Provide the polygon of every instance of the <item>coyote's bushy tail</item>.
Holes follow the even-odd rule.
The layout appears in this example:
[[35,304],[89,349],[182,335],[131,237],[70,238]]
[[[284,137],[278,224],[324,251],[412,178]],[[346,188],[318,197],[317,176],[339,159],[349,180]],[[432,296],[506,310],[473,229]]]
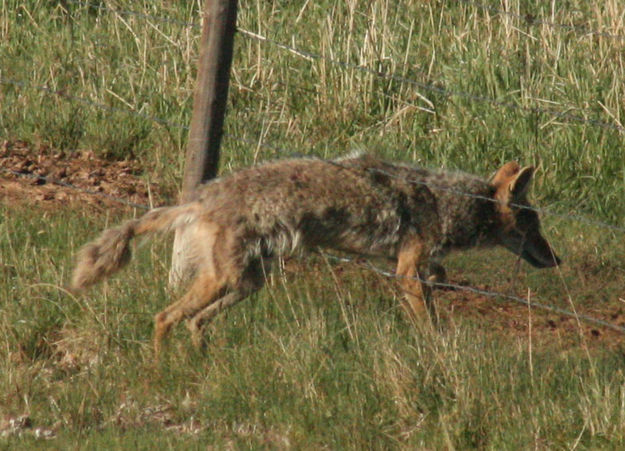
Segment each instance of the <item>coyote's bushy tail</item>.
[[85,245],[78,253],[76,266],[74,270],[70,287],[71,291],[78,291],[88,287],[116,272],[128,263],[131,257],[130,242],[135,236],[150,232],[171,230],[189,223],[196,218],[197,205],[193,203],[174,207],[165,207],[152,210],[140,218],[128,221],[117,227],[105,230],[97,239]]

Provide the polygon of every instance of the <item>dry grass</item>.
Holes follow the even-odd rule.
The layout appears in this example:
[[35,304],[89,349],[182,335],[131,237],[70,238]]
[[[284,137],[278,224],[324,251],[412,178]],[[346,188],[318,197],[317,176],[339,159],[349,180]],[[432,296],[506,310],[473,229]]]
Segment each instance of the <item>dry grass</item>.
[[[339,265],[315,258],[306,263],[287,262],[261,294],[213,322],[206,356],[191,350],[184,329],[174,333],[165,362],[155,368],[151,354],[152,316],[173,297],[166,286],[169,242],[145,245],[128,271],[79,299],[64,292],[74,251],[100,228],[134,212],[52,211],[9,205],[0,208],[0,441],[7,447],[45,446],[94,448],[165,447],[349,449],[528,448],[621,448],[624,441],[623,336],[573,320],[457,291],[437,292],[447,323],[440,333],[410,327],[400,311],[392,282],[356,265]],[[535,188],[537,203],[565,216],[545,215],[546,233],[567,262],[558,273],[529,271],[504,253],[468,253],[448,259],[452,282],[524,296],[617,323],[625,321],[622,231],[589,226],[577,217],[587,213],[592,220],[619,224],[625,212],[622,148],[622,101],[624,13],[619,1],[550,3],[507,1],[488,4],[513,14],[502,14],[469,2],[254,2],[240,5],[239,27],[315,54],[309,58],[239,33],[222,161],[225,169],[296,153],[331,156],[356,148],[374,149],[382,156],[486,174],[510,158],[540,166]],[[124,0],[87,5],[71,1],[56,3],[3,1],[0,14],[0,60],[12,62],[0,69],[0,137],[45,143],[60,151],[89,150],[112,159],[139,158],[149,176],[171,191],[178,185],[190,108],[198,29],[179,22],[197,22],[197,2],[183,6],[162,2],[139,5]],[[372,71],[398,75],[394,78],[376,76]],[[138,10],[143,16],[112,11]]]

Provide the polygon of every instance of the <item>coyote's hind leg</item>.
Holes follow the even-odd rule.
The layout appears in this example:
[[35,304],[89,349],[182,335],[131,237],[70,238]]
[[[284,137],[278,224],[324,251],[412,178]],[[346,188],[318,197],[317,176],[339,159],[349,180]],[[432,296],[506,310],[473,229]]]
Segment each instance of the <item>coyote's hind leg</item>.
[[208,305],[214,302],[222,296],[226,285],[224,281],[220,280],[213,274],[201,271],[195,279],[186,294],[179,300],[166,308],[155,316],[155,322],[154,345],[155,355],[157,360],[161,350],[162,342],[173,326],[174,326],[184,319],[192,317]]
[[250,263],[233,285],[234,285],[224,296],[211,302],[187,321],[186,325],[190,332],[192,341],[196,348],[201,348],[203,336],[202,330],[204,324],[208,322],[221,311],[239,302],[252,294],[258,290],[264,285],[265,277],[265,273],[269,271],[271,263],[269,259],[259,259]]

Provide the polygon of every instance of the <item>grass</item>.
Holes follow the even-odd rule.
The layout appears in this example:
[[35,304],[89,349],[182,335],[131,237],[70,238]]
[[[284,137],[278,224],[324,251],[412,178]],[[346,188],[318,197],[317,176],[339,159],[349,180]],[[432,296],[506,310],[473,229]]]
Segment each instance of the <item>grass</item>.
[[[124,273],[78,299],[62,290],[76,246],[106,219],[80,212],[48,213],[42,217],[25,208],[5,208],[0,252],[7,257],[0,284],[3,314],[0,324],[0,404],[4,418],[28,414],[34,426],[55,430],[54,445],[80,443],[80,448],[177,447],[292,448],[476,448],[509,449],[523,448],[620,447],[624,441],[623,340],[593,342],[587,328],[548,333],[544,329],[549,316],[535,310],[533,342],[526,330],[508,330],[511,310],[497,311],[500,301],[494,300],[482,314],[453,313],[440,334],[412,327],[403,315],[391,282],[355,265],[327,265],[321,257],[287,264],[259,295],[217,318],[211,327],[205,356],[193,350],[183,327],[175,331],[163,362],[154,366],[151,353],[152,315],[165,306],[171,295],[166,286],[170,243],[160,240],[138,249],[136,261]],[[509,271],[491,271],[510,261],[509,255],[490,251],[478,258],[472,253],[451,257],[448,267],[453,278],[467,277],[507,292]],[[556,304],[558,297],[549,291],[555,275],[537,271],[522,272],[520,291],[527,287]],[[11,435],[2,439],[8,447],[44,445],[25,432],[21,438]],[[575,258],[562,276],[570,282],[578,270]],[[438,293],[443,311],[451,311],[448,293]],[[591,300],[576,306],[581,309],[602,301],[599,289]],[[622,287],[623,275],[609,279]],[[523,310],[513,317],[525,322]],[[605,287],[606,293],[613,295],[617,288]],[[561,240],[557,245],[570,247],[571,242]]]
[[[33,427],[0,437],[2,447],[159,448],[431,449],[622,448],[625,437],[623,338],[618,334],[494,298],[486,302],[461,291],[436,293],[448,317],[440,334],[410,325],[399,308],[392,282],[356,265],[329,263],[321,257],[286,265],[257,296],[214,320],[205,356],[191,349],[183,327],[173,334],[165,360],[155,367],[151,355],[152,316],[176,296],[166,287],[170,241],[144,245],[126,272],[77,299],[64,291],[76,249],[101,228],[133,213],[119,209],[106,216],[70,206],[58,213],[19,206],[1,206],[0,233],[0,430],[5,431],[8,419],[27,414]],[[463,2],[323,2],[249,2],[240,4],[239,27],[320,56],[311,58],[238,34],[222,160],[224,171],[263,160],[298,154],[333,156],[355,148],[372,149],[385,157],[486,174],[510,158],[540,166],[533,192],[538,204],[564,216],[544,215],[546,232],[566,261],[560,272],[527,270],[502,251],[474,252],[449,257],[447,264],[452,280],[480,288],[523,296],[618,323],[623,321],[623,233],[578,222],[577,215],[622,226],[625,165],[621,152],[622,85],[623,67],[622,39],[534,23]],[[0,138],[46,143],[59,150],[90,149],[110,159],[139,158],[150,177],[168,188],[179,186],[190,113],[199,28],[183,24],[198,21],[198,3],[106,1],[19,2],[4,0],[0,13],[0,61],[11,62],[0,67]],[[565,3],[509,2],[514,14],[624,36],[621,5],[613,0],[595,4],[573,0]],[[36,427],[56,432],[51,443],[35,438]],[[355,66],[398,75],[393,79],[376,76]]]
[[[536,24],[476,6],[469,2],[373,2],[369,5],[327,1],[321,3],[273,2],[242,3],[238,17],[239,27],[319,56],[309,59],[241,33],[237,35],[230,101],[223,155],[224,168],[296,154],[336,155],[354,148],[373,149],[388,157],[488,174],[504,160],[515,159],[541,166],[539,193],[545,202],[615,222],[624,216],[625,162],[620,156],[622,131],[617,130],[622,113],[623,56],[619,36],[625,34],[616,0],[591,7],[579,0],[549,7],[536,2],[511,2],[511,12],[579,28],[573,29]],[[139,158],[163,183],[179,185],[192,97],[199,26],[197,2],[175,7],[166,2],[84,2],[71,0],[58,3],[4,0],[0,21],[0,38],[9,44],[0,49],[1,60],[12,62],[2,68],[0,136],[46,142],[63,151],[86,147],[111,158]],[[399,77],[391,80],[357,69],[356,65]],[[618,36],[585,33],[580,27]]]

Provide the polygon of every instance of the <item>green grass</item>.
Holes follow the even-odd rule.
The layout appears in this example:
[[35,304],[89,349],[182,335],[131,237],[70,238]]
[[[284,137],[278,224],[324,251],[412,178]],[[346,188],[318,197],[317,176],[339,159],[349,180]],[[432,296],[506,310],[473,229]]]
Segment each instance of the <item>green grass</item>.
[[[622,132],[607,126],[618,126],[623,106],[623,65],[622,39],[536,24],[474,6],[469,2],[373,2],[366,4],[327,1],[319,2],[242,2],[238,19],[239,27],[320,56],[311,60],[241,33],[237,35],[223,159],[226,168],[294,154],[337,155],[354,148],[372,149],[388,157],[488,174],[504,161],[514,159],[541,166],[538,189],[542,201],[616,223],[624,216],[625,161],[621,156]],[[1,60],[9,63],[2,67],[0,137],[46,142],[65,151],[86,147],[111,158],[140,158],[163,183],[179,186],[192,97],[199,28],[184,24],[199,23],[196,1],[185,6],[163,2],[54,2],[5,0],[0,17]],[[513,13],[624,36],[624,25],[618,21],[619,3],[613,0],[591,7],[584,0],[548,7],[539,2],[510,3]],[[381,78],[353,67],[358,66],[395,75],[401,79]],[[605,125],[552,115],[550,111],[599,122]],[[348,68],[330,61],[346,62]]]
[[[118,276],[77,298],[63,290],[76,247],[104,225],[104,218],[77,212],[48,213],[42,217],[24,208],[3,208],[0,248],[4,266],[0,276],[2,315],[0,322],[0,412],[5,419],[28,413],[34,427],[54,429],[57,435],[50,443],[61,448],[80,442],[80,448],[214,447],[299,449],[476,448],[500,449],[549,448],[617,448],[623,446],[625,422],[622,345],[592,342],[574,332],[562,341],[553,333],[541,333],[530,339],[526,332],[505,332],[507,314],[468,315],[455,312],[440,333],[411,325],[401,311],[392,282],[354,264],[328,265],[321,256],[288,265],[284,272],[278,271],[259,294],[217,318],[209,327],[207,351],[202,355],[192,348],[184,327],[179,327],[172,336],[163,360],[155,366],[151,350],[152,316],[171,301],[166,282],[170,240],[156,240],[137,249],[135,262]],[[509,271],[492,271],[510,263],[511,255],[491,251],[453,255],[447,264],[453,280],[469,276],[473,285],[486,283],[495,291],[515,291],[508,284]],[[563,289],[553,273],[521,270],[516,292],[530,288],[549,303],[557,304]],[[26,430],[22,437],[11,435],[0,440],[8,447],[44,446]],[[618,288],[604,287],[576,306],[581,310],[601,302],[604,295],[614,296]],[[577,303],[579,286],[572,282],[579,265],[575,257],[561,275],[568,282]],[[537,330],[549,317],[536,309],[532,316]],[[569,250],[575,248],[572,239],[559,238],[556,245]],[[449,294],[438,294],[442,310],[449,312]],[[575,249],[588,258],[593,242]],[[609,278],[622,288],[623,274]],[[603,275],[593,283],[608,282]],[[492,300],[494,310],[503,300]]]
[[[401,310],[391,281],[355,265],[330,263],[318,256],[277,272],[259,294],[216,319],[209,328],[206,355],[192,350],[184,326],[174,332],[163,362],[154,366],[151,348],[152,317],[176,296],[166,286],[171,241],[162,239],[142,246],[127,271],[78,298],[64,291],[76,249],[102,227],[132,214],[125,210],[109,216],[69,209],[57,213],[19,206],[1,206],[0,225],[0,422],[27,413],[34,426],[21,434],[0,437],[2,448],[110,448],[431,449],[622,448],[625,444],[623,336],[525,307],[514,307],[502,298],[473,306],[469,293],[436,293],[448,316],[440,333],[412,327]],[[344,2],[324,0],[320,2],[240,2],[239,27],[321,56],[310,60],[238,33],[222,159],[224,171],[259,161],[299,154],[334,156],[356,148],[373,150],[386,157],[487,175],[506,160],[540,165],[533,191],[538,204],[551,210],[620,225],[625,214],[625,171],[621,130],[550,114],[549,110],[617,126],[623,114],[623,40],[535,24],[459,2]],[[192,96],[199,29],[181,24],[198,21],[197,2],[60,2],[4,0],[0,14],[0,139],[40,142],[66,152],[86,148],[110,159],[139,158],[150,178],[171,190],[180,184]],[[623,321],[623,234],[563,217],[545,215],[545,231],[566,262],[560,272],[528,270],[503,251],[471,252],[450,257],[446,263],[453,281],[533,299],[618,323]],[[613,0],[596,4],[576,0],[556,3],[509,1],[513,13],[623,35],[620,4]],[[57,435],[50,443],[32,437],[36,427],[53,429]],[[381,78],[355,68],[362,66],[411,80]],[[113,9],[139,12],[144,16],[113,13]]]

